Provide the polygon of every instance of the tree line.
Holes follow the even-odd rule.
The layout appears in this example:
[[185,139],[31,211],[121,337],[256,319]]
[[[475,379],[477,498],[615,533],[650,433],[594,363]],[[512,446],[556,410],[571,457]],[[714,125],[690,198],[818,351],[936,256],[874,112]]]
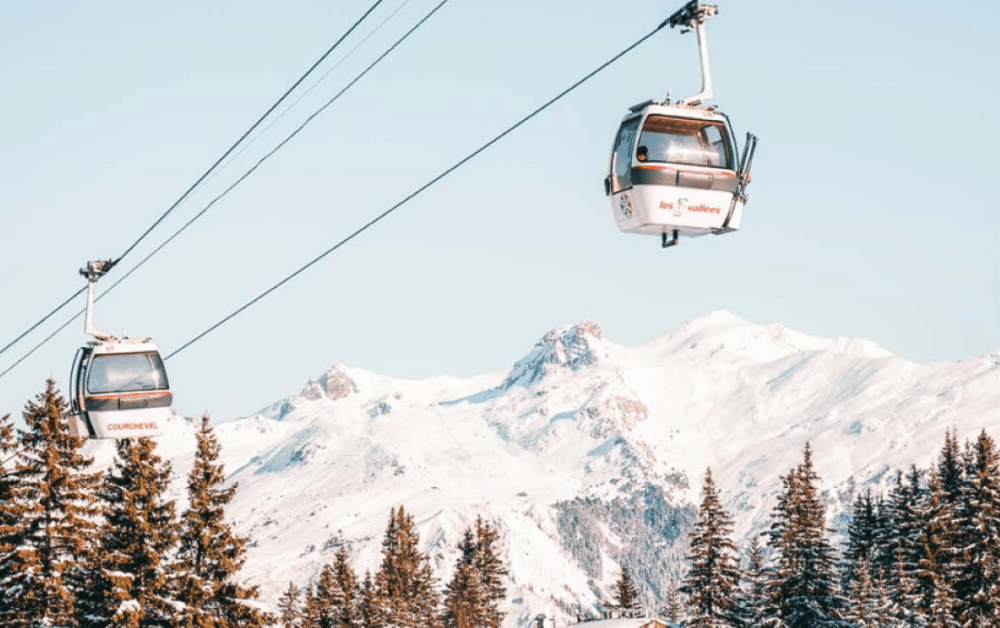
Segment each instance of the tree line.
[[25,429],[15,430],[8,414],[0,418],[0,626],[7,628],[225,628],[265,626],[271,619],[254,600],[257,590],[240,584],[235,578],[244,562],[246,538],[234,534],[224,517],[237,487],[226,485],[218,442],[206,416],[202,417],[193,468],[187,478],[188,507],[181,513],[166,494],[172,477],[171,465],[155,454],[155,443],[147,438],[118,440],[114,463],[104,474],[90,471],[93,460],[81,454],[82,441],[72,435],[66,418],[67,404],[50,378],[41,393],[23,409]]
[[670,591],[667,618],[692,628],[983,628],[1000,626],[1000,474],[996,442],[983,431],[976,439],[960,445],[955,431],[949,431],[936,461],[925,470],[912,465],[906,473],[898,472],[887,495],[874,495],[870,489],[856,496],[845,540],[838,552],[834,546],[808,444],[801,462],[781,478],[782,487],[761,544],[754,537],[742,563],[733,536],[733,519],[723,506],[710,469],[706,472],[698,519],[690,538],[689,569],[680,586]]
[[392,509],[382,542],[382,562],[375,574],[368,573],[360,580],[350,563],[347,548],[340,547],[331,563],[323,566],[317,578],[303,587],[291,581],[279,602],[279,620],[282,628],[500,628],[504,615],[498,608],[505,596],[504,577],[509,574],[500,557],[498,531],[492,524],[480,517],[465,531],[457,547],[459,554],[451,581],[440,591],[433,572],[429,555],[419,551],[419,536],[412,516],[401,506]]

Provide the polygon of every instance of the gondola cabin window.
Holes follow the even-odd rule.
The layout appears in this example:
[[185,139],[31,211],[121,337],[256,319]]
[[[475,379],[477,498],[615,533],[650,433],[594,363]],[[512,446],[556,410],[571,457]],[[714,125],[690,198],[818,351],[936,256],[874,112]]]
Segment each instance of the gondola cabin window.
[[632,157],[635,139],[639,123],[639,117],[623,122],[618,133],[612,158],[612,193],[617,193],[632,186],[631,168],[632,164]]
[[140,353],[108,354],[95,356],[89,370],[87,389],[91,394],[131,392],[169,389],[163,362],[157,352]]
[[733,169],[735,159],[724,124],[720,121],[711,121],[655,115],[651,115],[645,120],[639,140],[639,150],[646,152],[648,162],[659,162],[688,165]]

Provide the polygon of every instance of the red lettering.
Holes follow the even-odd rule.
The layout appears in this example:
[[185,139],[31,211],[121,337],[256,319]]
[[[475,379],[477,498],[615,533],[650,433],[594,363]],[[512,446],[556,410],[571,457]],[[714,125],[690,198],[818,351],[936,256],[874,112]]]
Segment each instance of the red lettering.
[[704,213],[718,214],[722,212],[720,208],[703,205],[697,205],[688,207],[688,211]]
[[145,423],[138,422],[140,423],[112,423],[107,426],[108,431],[136,430],[141,430],[146,429],[155,430],[159,428],[155,422]]

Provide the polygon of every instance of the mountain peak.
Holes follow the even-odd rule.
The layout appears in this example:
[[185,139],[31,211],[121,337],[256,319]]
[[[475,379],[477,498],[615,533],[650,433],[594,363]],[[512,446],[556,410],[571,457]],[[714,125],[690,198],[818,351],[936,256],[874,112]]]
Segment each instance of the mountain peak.
[[567,369],[573,371],[598,363],[601,359],[598,347],[602,339],[601,329],[597,323],[587,318],[574,326],[556,328],[549,332],[538,341],[530,352],[516,363],[500,388],[505,390],[517,385],[528,387],[541,380],[549,373],[555,370]]
[[348,373],[346,368],[340,364],[334,364],[318,380],[310,379],[299,395],[301,397],[311,401],[315,401],[324,398],[331,400],[337,400],[358,392],[357,385]]

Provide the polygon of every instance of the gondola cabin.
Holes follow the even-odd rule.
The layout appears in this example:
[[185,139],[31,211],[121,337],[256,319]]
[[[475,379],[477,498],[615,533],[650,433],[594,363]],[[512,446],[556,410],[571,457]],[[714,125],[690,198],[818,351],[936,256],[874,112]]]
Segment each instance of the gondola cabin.
[[696,31],[702,72],[702,90],[694,96],[671,103],[669,96],[663,101],[650,100],[632,107],[621,123],[613,144],[608,174],[604,183],[615,219],[621,232],[660,235],[664,247],[675,245],[681,235],[690,237],[731,232],[740,228],[757,138],[749,132],[739,160],[735,137],[728,117],[714,106],[704,104],[713,94],[705,27],[705,22],[717,13],[717,7],[691,0],[663,22],[684,32]]
[[169,417],[172,398],[164,365],[156,346],[150,340],[111,339],[93,342],[78,350],[69,381],[73,412],[70,423],[75,435],[81,438],[114,439],[162,435],[163,423]]
[[91,261],[79,273],[88,279],[85,333],[95,338],[78,350],[71,369],[70,378],[71,413],[68,418],[71,430],[77,438],[116,439],[158,436],[162,434],[164,423],[171,413],[172,395],[163,361],[156,345],[149,339],[118,338],[96,329],[93,318],[96,283],[116,262],[108,261]]
[[614,142],[605,189],[610,198],[614,216],[621,231],[630,233],[696,236],[737,230],[740,226],[743,207],[742,188],[735,140],[727,116],[713,108],[657,102],[646,102],[631,108],[630,113],[623,119]]

